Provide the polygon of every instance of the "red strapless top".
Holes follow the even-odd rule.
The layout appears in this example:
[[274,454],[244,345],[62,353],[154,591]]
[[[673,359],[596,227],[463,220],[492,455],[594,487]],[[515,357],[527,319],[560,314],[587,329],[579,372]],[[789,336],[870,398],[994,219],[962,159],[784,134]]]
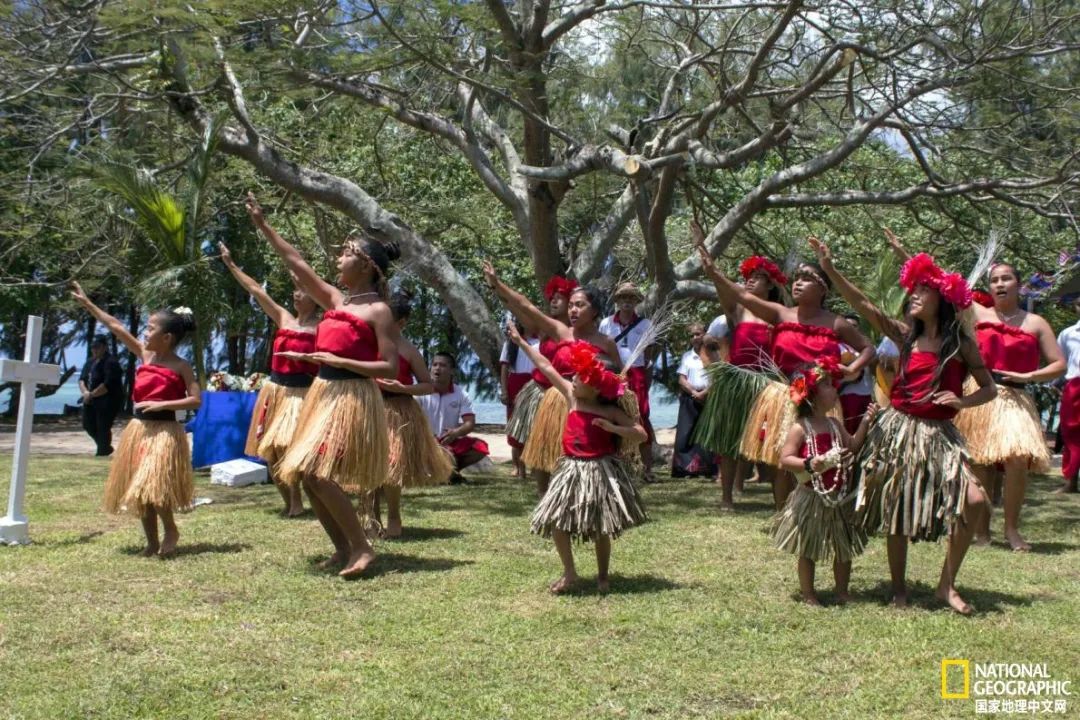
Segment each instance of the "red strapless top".
[[1032,372],[1038,369],[1040,360],[1040,350],[1037,336],[1019,328],[996,322],[980,322],[975,326],[979,350],[988,369],[992,371],[1002,370],[1013,372]]
[[574,410],[568,413],[567,419],[564,429],[562,438],[563,454],[572,457],[586,459],[595,459],[614,454],[616,450],[615,435],[603,429],[592,424],[592,420],[601,416],[591,413]]
[[841,358],[839,338],[831,328],[784,321],[773,327],[772,359],[784,375],[789,377],[801,366],[815,362],[823,357],[832,356],[838,364]]
[[410,363],[403,355],[399,354],[398,363],[398,373],[396,379],[399,382],[404,385],[413,385],[415,380],[411,365]]
[[[558,342],[550,338],[543,338],[540,343],[538,349],[541,355],[552,362],[559,346]],[[539,369],[535,368],[532,371],[532,379],[544,388],[551,387],[551,384]]]
[[742,367],[757,369],[764,367],[766,359],[770,357],[772,353],[773,339],[772,334],[773,330],[771,325],[753,322],[739,322],[733,330],[730,346],[730,364]]
[[341,357],[359,361],[374,361],[378,359],[378,345],[374,331],[364,320],[348,312],[332,310],[324,313],[323,318],[318,325],[315,342],[315,350],[328,352]]
[[141,365],[136,370],[132,395],[132,399],[135,403],[146,401],[168,401],[184,399],[187,395],[187,389],[186,384],[182,376],[169,368],[159,365]]
[[[933,404],[929,399],[933,389],[932,384],[939,356],[936,352],[913,351],[909,357],[902,377],[898,377],[891,390],[890,399],[892,406],[899,411],[921,418],[940,420],[950,420],[955,417],[958,411],[947,406]],[[947,362],[941,374],[937,391],[950,391],[959,397],[963,397],[963,386],[967,373],[966,363],[957,358],[953,358]]]
[[[833,446],[832,437],[832,433],[827,432],[823,433],[816,433],[815,438],[817,449],[819,454],[823,454],[829,451]],[[837,476],[838,468],[831,468],[822,475],[822,484],[826,490],[833,490],[838,484]],[[799,452],[799,456],[804,459],[809,457],[808,443],[804,440]]]
[[277,356],[277,353],[285,351],[309,353],[313,352],[316,346],[315,333],[288,329],[278,329],[273,340],[273,355],[271,359],[270,367],[272,372],[289,375],[316,375],[318,371],[318,365]]

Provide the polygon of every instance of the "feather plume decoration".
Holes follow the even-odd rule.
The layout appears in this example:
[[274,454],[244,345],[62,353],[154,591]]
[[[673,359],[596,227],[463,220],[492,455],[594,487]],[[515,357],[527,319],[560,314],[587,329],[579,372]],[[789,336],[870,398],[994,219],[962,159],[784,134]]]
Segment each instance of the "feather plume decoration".
[[650,327],[642,336],[626,358],[623,364],[622,376],[625,377],[627,370],[640,358],[644,355],[648,347],[656,344],[669,333],[676,323],[676,313],[684,307],[685,303],[677,302],[673,303],[666,300],[650,316]]
[[980,284],[990,269],[1002,245],[1002,232],[993,228],[988,234],[987,238],[981,246],[975,263],[967,278],[968,286],[975,287]]

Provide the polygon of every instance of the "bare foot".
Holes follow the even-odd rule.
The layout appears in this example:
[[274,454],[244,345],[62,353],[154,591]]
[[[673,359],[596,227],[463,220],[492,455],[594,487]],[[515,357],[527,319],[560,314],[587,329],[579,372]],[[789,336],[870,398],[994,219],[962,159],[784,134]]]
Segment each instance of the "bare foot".
[[890,602],[890,603],[894,608],[905,609],[908,607],[908,597],[906,593],[895,593]]
[[327,570],[339,566],[344,563],[345,555],[341,551],[335,551],[330,557],[316,564],[316,568],[323,570]]
[[989,535],[977,535],[973,538],[972,542],[975,546],[984,547],[992,545],[992,537]]
[[549,585],[549,591],[553,594],[560,594],[569,590],[577,581],[577,575],[564,575]]
[[809,606],[817,607],[821,607],[821,603],[815,594],[804,594],[802,597],[802,602]]
[[375,558],[374,550],[368,549],[359,552],[355,551],[349,558],[345,568],[338,573],[340,577],[347,578],[359,577]]
[[968,616],[973,613],[973,608],[963,600],[957,591],[953,588],[946,591],[939,590],[935,593],[935,597],[940,601],[946,603],[953,610],[961,615]]
[[721,512],[735,512],[735,507],[733,501],[721,501],[720,506]]
[[393,539],[400,538],[403,533],[403,528],[400,520],[388,520],[387,525],[383,528],[382,537],[388,539]]
[[142,557],[153,557],[158,554],[160,547],[159,543],[153,543],[147,545],[145,549],[140,553]]
[[1006,532],[1006,538],[1010,546],[1014,552],[1029,552],[1031,549],[1031,545],[1025,541],[1018,531]]
[[290,507],[285,513],[285,517],[290,519],[294,518],[298,518],[304,515],[305,511],[305,507],[301,504],[294,507]]
[[602,594],[608,594],[610,587],[608,578],[599,578],[598,576],[597,583],[598,591]]
[[848,592],[844,592],[836,591],[836,604],[842,606],[847,604],[851,601],[851,597]]
[[1054,491],[1054,494],[1070,494],[1078,492],[1078,488],[1076,483],[1066,483]]
[[179,533],[177,529],[164,531],[163,540],[159,552],[160,557],[167,558],[174,556],[177,548],[179,537]]

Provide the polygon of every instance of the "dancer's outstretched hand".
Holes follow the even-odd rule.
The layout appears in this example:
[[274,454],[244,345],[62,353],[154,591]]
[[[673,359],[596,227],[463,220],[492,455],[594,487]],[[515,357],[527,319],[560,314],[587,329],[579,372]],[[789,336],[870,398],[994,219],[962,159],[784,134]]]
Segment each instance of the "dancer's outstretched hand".
[[88,299],[80,284],[76,280],[71,280],[68,285],[71,296],[77,301],[84,304]]
[[234,267],[235,263],[232,258],[229,250],[223,242],[219,242],[218,246],[220,257],[224,264],[230,267]]
[[485,260],[482,264],[482,270],[485,282],[490,287],[494,289],[498,280],[498,276],[494,267],[489,260]]
[[245,207],[252,220],[256,225],[261,226],[265,221],[262,209],[252,192],[248,191],[245,203]]
[[900,238],[889,228],[885,227],[883,230],[888,244],[895,254],[902,257],[906,257],[908,253],[903,246]]
[[707,275],[714,278],[721,275],[704,244],[704,234],[695,221],[691,221],[691,226],[696,247],[698,251],[703,269]]
[[819,264],[823,265],[831,263],[832,258],[830,249],[824,242],[814,235],[809,235],[807,240],[811,247],[814,251],[818,260]]
[[510,320],[507,324],[506,330],[508,339],[512,342],[519,345],[521,344],[522,339],[514,322]]

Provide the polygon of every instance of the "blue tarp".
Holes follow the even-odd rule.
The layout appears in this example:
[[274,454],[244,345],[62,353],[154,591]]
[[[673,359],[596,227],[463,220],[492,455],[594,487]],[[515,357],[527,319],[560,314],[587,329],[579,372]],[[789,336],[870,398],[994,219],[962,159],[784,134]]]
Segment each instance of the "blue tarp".
[[246,456],[243,450],[258,392],[233,392],[203,391],[202,403],[195,417],[186,424],[185,429],[192,434],[192,463],[195,469],[238,458],[245,458],[258,462],[262,462],[259,458]]

